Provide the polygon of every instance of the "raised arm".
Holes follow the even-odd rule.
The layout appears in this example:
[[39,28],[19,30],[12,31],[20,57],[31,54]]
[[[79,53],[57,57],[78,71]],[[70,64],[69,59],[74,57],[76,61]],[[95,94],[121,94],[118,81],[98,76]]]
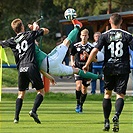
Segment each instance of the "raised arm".
[[[32,26],[32,24],[28,24],[29,29],[32,30],[38,30],[39,28],[39,26],[35,21]],[[49,33],[49,30],[46,28],[41,28],[39,29],[43,29],[44,33],[43,31],[43,35],[45,35]]]
[[39,71],[44,75],[42,76],[44,76],[49,79],[52,84],[53,85],[57,84],[56,83],[55,79],[50,75],[42,70]]

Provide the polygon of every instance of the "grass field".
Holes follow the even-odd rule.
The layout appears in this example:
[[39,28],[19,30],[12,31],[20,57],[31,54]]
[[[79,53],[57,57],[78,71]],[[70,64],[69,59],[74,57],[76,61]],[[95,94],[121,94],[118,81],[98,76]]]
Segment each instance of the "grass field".
[[[36,124],[31,117],[29,117],[28,113],[32,107],[33,103],[33,100],[29,99],[25,99],[23,106],[20,116],[20,121],[18,124],[14,124],[13,122],[15,106],[15,101],[16,95],[12,95],[13,97],[14,98],[9,97],[5,98],[5,96],[3,96],[3,100],[0,104],[0,133],[103,133],[102,129],[103,127],[103,121],[102,104],[102,100],[96,100],[98,101],[88,98],[87,99],[84,105],[84,109],[82,114],[75,113],[75,104],[76,102],[73,95],[68,96],[64,94],[52,94],[48,94],[44,99],[43,103],[40,107],[38,111],[39,117],[42,123],[43,124]],[[120,129],[119,133],[132,133],[133,131],[133,106],[132,101],[128,100],[126,100],[123,112],[120,118]],[[112,113],[110,119],[110,121],[113,116],[114,110],[114,102],[113,100]],[[101,97],[99,99],[103,98],[101,96],[97,95],[93,96],[95,100],[97,97]],[[113,132],[110,129],[109,133]],[[111,120],[111,127],[113,125]],[[35,94],[30,94],[33,95],[29,97],[31,97]]]

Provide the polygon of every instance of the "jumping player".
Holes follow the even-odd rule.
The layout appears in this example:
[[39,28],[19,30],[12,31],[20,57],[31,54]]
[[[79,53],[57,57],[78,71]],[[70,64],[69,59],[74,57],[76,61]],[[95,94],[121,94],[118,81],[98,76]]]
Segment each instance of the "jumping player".
[[112,14],[109,20],[109,21],[111,25],[111,29],[103,33],[100,37],[97,44],[90,54],[85,66],[83,68],[85,72],[86,70],[93,59],[96,55],[98,51],[102,49],[104,45],[104,64],[103,68],[105,84],[105,92],[103,102],[103,110],[105,122],[104,120],[104,126],[103,130],[105,131],[109,131],[110,127],[110,123],[109,118],[111,111],[112,106],[111,101],[112,89],[113,91],[113,88],[116,93],[115,112],[115,113],[112,119],[114,125],[112,129],[114,132],[118,132],[119,130],[119,121],[120,115],[122,112],[124,105],[124,97],[126,93],[127,85],[129,77],[130,70],[129,47],[133,50],[133,38],[131,34],[121,29],[120,28],[120,27],[122,23],[122,18],[119,14],[116,13]]
[[0,45],[3,47],[10,47],[12,50],[14,54],[17,67],[18,71],[18,96],[16,100],[16,109],[15,114],[14,123],[18,123],[19,121],[19,116],[23,102],[26,90],[29,86],[30,81],[31,82],[33,87],[36,88],[37,93],[32,110],[29,113],[30,116],[33,117],[34,121],[40,124],[41,123],[36,112],[37,112],[38,107],[40,106],[43,100],[44,93],[43,88],[44,87],[39,70],[35,59],[35,43],[34,43],[36,38],[43,35],[48,33],[49,32],[47,29],[43,28],[37,30],[38,25],[35,23],[33,23],[33,31],[27,31],[26,33],[22,20],[18,18],[11,22],[11,26],[15,33],[17,34],[16,37],[13,37],[7,40],[1,41],[0,40]]
[[[76,68],[62,64],[62,62],[65,56],[67,51],[70,44],[75,41],[76,38],[80,28],[82,27],[82,23],[75,19],[73,21],[72,19],[73,26],[74,24],[74,29],[70,32],[68,36],[63,42],[63,43],[55,47],[48,55],[42,51],[40,50],[38,46],[36,46],[36,58],[39,65],[39,67],[42,72],[46,72],[52,75],[59,76],[63,76],[75,74],[79,74],[82,77],[88,79],[88,78],[92,79],[96,80],[94,79],[102,78],[102,76],[101,75],[97,75],[89,72],[85,73],[81,70],[78,68]],[[32,25],[28,24],[29,27],[32,31]]]

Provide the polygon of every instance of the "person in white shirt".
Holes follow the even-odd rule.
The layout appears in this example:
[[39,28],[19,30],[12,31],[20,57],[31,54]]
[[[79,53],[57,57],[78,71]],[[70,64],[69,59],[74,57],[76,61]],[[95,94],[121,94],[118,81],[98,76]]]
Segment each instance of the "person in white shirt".
[[[102,68],[97,68],[103,65],[104,59],[104,55],[102,51],[98,51],[97,56],[97,62],[93,62],[92,64],[94,68],[92,70],[93,73],[98,74],[96,73],[103,74],[103,72]],[[97,80],[92,80],[91,85],[91,94],[95,94],[96,92],[97,84]],[[94,40],[93,44],[94,46],[97,45],[98,40],[99,36],[100,38],[101,32],[95,32],[94,35]],[[104,94],[104,81],[102,80],[100,80],[100,93],[103,94]]]

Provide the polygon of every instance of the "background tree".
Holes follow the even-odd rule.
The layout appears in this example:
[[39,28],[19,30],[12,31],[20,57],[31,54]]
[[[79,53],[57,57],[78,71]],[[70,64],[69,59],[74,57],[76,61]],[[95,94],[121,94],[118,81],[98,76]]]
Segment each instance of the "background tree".
[[[46,27],[50,29],[50,34],[46,36],[45,37],[45,43],[49,44],[48,47],[52,48],[53,44],[55,45],[56,38],[55,36],[56,32],[60,32],[60,26],[59,21],[60,19],[64,19],[64,12],[68,7],[72,7],[73,8],[77,11],[78,17],[81,17],[93,15],[106,14],[108,9],[108,2],[111,1],[112,6],[111,12],[116,12],[132,10],[133,8],[133,2],[130,0],[27,0],[9,0],[0,0],[0,28],[1,26],[0,39],[4,39],[8,38],[14,35],[14,33],[11,29],[10,24],[13,19],[18,17],[22,19],[23,20],[25,25],[26,25],[33,22],[38,19],[42,14],[44,18],[44,19],[40,24],[41,26]],[[44,43],[44,39],[42,39],[43,44]]]
[[[66,9],[69,7],[70,7],[74,8],[77,12],[79,16],[79,17],[84,16],[94,15],[105,14],[107,13],[108,6],[108,2],[110,1],[106,0],[74,0],[76,1],[70,0],[53,0],[55,5],[60,5],[64,11]],[[112,5],[112,12],[116,11],[117,12],[128,11],[133,9],[133,2],[130,0],[110,0]]]
[[11,0],[12,1],[6,0],[0,0],[0,25],[1,29],[0,36],[1,39],[7,38],[13,34],[13,32],[10,27],[10,23],[14,18],[18,18],[18,17],[22,19],[23,19],[24,23],[30,22],[32,20],[38,17],[38,11],[40,10],[38,6],[37,8],[38,2],[39,4],[38,0],[34,0],[34,3],[35,4],[31,4],[33,1],[31,0],[25,1],[27,0],[17,0],[19,1]]

